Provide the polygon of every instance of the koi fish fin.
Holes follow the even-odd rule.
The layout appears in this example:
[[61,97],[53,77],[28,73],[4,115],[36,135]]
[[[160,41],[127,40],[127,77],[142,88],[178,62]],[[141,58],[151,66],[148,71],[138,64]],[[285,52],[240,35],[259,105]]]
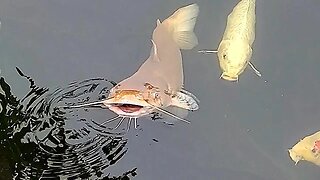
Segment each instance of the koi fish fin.
[[199,53],[207,54],[218,53],[218,50],[198,50]]
[[199,106],[197,102],[199,102],[199,101],[194,95],[189,92],[185,90],[183,90],[181,91],[176,93],[176,94],[172,99],[172,106],[175,106],[192,111],[194,111],[199,109]]
[[172,34],[173,38],[180,48],[181,49],[191,49],[197,45],[198,44],[198,40],[196,36],[193,31],[199,11],[199,8],[197,4],[192,4],[187,6],[180,8],[176,11],[168,18],[163,22],[167,27]]
[[255,68],[255,66],[250,62],[248,63],[251,68],[257,76],[261,77],[262,76],[259,70]]

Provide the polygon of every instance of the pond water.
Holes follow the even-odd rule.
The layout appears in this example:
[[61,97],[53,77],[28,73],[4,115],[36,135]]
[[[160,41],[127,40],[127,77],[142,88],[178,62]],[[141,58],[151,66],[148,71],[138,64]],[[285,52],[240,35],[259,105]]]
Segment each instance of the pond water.
[[74,105],[103,99],[115,84],[135,72],[148,56],[151,48],[150,38],[158,18],[163,20],[178,8],[194,2],[186,0],[141,0],[129,1],[41,0],[1,0],[0,5],[0,77],[1,106],[0,141],[0,179],[127,179],[160,180],[164,179],[257,180],[318,180],[320,176],[319,167],[310,163],[302,162],[295,165],[288,155],[288,151],[299,139],[320,129],[320,97],[319,93],[320,83],[318,68],[320,64],[320,35],[319,12],[320,1],[274,0],[256,2],[256,39],[254,43],[252,61],[262,74],[260,79],[249,68],[241,75],[238,83],[227,82],[219,79],[220,71],[216,56],[197,53],[198,49],[214,49],[219,45],[224,29],[227,16],[238,1],[232,0],[197,0],[200,10],[195,29],[200,44],[194,50],[182,50],[185,81],[184,88],[195,94],[200,101],[200,110],[189,113],[187,117],[191,124],[175,121],[164,115],[160,118],[143,117],[138,119],[138,129],[132,128],[126,133],[126,122],[115,131],[116,122],[102,124],[116,115],[110,111],[100,107],[67,109],[62,106]]

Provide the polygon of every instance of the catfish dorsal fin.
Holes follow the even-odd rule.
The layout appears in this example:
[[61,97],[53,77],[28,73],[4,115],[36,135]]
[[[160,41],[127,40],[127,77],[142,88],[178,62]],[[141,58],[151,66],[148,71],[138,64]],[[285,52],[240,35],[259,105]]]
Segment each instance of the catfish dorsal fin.
[[150,53],[150,57],[151,57],[156,60],[159,61],[159,59],[157,49],[156,43],[151,39],[152,45],[152,49]]

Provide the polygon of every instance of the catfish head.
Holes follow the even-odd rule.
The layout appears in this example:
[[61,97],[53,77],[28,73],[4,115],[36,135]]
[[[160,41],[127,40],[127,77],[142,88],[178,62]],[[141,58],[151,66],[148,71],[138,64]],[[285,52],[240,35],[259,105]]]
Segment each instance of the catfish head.
[[112,111],[119,115],[119,116],[137,118],[149,114],[155,110],[155,109],[160,108],[164,106],[165,99],[169,97],[164,93],[166,92],[161,92],[159,88],[154,86],[149,83],[145,83],[143,89],[138,90],[136,89],[121,89],[121,83],[111,89],[107,99],[105,101],[101,102]]

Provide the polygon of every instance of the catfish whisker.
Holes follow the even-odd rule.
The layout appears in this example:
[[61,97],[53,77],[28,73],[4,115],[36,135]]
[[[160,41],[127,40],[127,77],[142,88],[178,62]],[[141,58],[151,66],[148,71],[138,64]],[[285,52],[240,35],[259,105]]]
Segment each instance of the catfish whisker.
[[125,119],[125,117],[122,117],[122,118],[118,123],[113,129],[115,130],[120,127],[120,126],[123,122]]
[[80,105],[68,106],[60,106],[60,107],[68,109],[69,108],[77,108],[89,106],[100,104],[102,104],[106,101],[111,99],[114,97],[110,97],[101,101],[98,101],[85,104]]
[[134,118],[134,127],[136,130],[138,125],[137,124],[137,118]]
[[62,106],[60,107],[68,109],[71,108],[79,108],[89,106],[100,104],[102,104],[102,101],[97,101],[99,102],[94,102],[80,105],[68,106]]
[[112,118],[111,118],[101,124],[101,125],[105,125],[104,124],[112,122],[120,118],[122,116],[117,116]]
[[127,133],[130,129],[131,123],[132,122],[132,118],[130,117],[127,123]]
[[187,120],[180,117],[176,115],[175,115],[172,113],[161,108],[155,106],[151,104],[150,104],[152,107],[161,112],[172,117],[176,119],[184,122],[190,124],[190,121]]

